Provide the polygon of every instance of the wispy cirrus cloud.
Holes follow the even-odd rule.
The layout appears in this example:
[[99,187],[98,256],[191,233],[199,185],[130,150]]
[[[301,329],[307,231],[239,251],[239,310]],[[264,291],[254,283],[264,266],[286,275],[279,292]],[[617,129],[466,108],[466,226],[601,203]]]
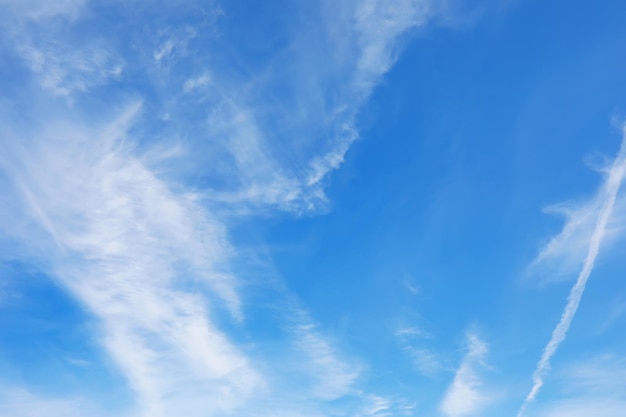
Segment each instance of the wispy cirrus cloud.
[[37,76],[41,87],[50,90],[54,95],[69,97],[76,92],[87,92],[94,87],[119,78],[123,70],[124,64],[120,58],[113,56],[104,48],[96,46],[78,50],[62,44],[51,43],[40,45],[29,43],[22,43],[19,48],[20,53],[32,72]]
[[[601,186],[595,196],[588,199],[578,200],[550,205],[543,210],[547,213],[562,216],[565,221],[561,232],[554,236],[546,243],[528,268],[528,272],[534,276],[541,276],[543,281],[555,281],[568,279],[573,275],[578,273],[583,266],[589,249],[589,243],[597,225],[598,215],[602,208],[604,201],[601,194],[603,186]],[[602,239],[603,246],[608,251],[617,241],[623,237],[626,230],[626,218],[624,214],[626,206],[626,197],[621,193],[617,193],[611,215],[607,220]],[[616,161],[612,158],[606,156],[601,163],[594,163],[593,168],[608,179]]]
[[[350,25],[350,21],[346,22],[348,26],[353,28],[348,38],[356,45],[356,53],[353,59],[355,68],[350,74],[347,81],[348,89],[344,93],[343,102],[335,103],[334,136],[331,141],[331,149],[324,154],[316,157],[310,162],[306,183],[309,187],[317,185],[328,173],[341,165],[350,146],[359,136],[355,124],[358,111],[368,98],[385,73],[393,66],[400,51],[404,37],[412,29],[426,24],[433,13],[430,0],[402,0],[391,2],[376,0],[367,0],[356,3],[354,15],[348,15],[349,19],[355,21],[354,26]],[[335,36],[345,36],[345,33],[336,33]]]
[[109,415],[88,402],[84,399],[76,398],[67,398],[63,399],[55,398],[47,398],[14,386],[0,386],[0,415],[14,417],[34,417],[38,416],[55,417],[78,417],[88,415],[96,417],[103,417]]
[[[261,383],[261,378],[250,365],[247,358],[209,318],[220,302],[236,320],[242,314],[233,276],[228,271],[229,246],[223,227],[194,202],[193,195],[175,194],[131,154],[127,135],[129,126],[142,107],[135,103],[109,124],[96,128],[78,128],[74,125],[41,132],[37,139],[13,138],[15,144],[28,144],[28,148],[16,145],[2,157],[2,170],[14,180],[16,195],[33,219],[30,237],[41,243],[49,242],[37,256],[50,267],[49,273],[101,321],[102,334],[98,336],[104,348],[125,374],[142,407],[144,415],[157,416],[184,409],[187,415],[199,415],[197,399],[211,395],[216,412],[230,408],[235,400]],[[215,296],[214,306],[204,297],[202,287]],[[9,219],[2,219],[5,230],[11,231]],[[48,240],[42,230],[53,238]]]
[[355,383],[362,373],[359,364],[340,359],[326,339],[315,330],[313,323],[301,323],[295,328],[296,342],[298,348],[308,360],[306,362],[308,367],[307,371],[313,378],[313,385],[310,394],[315,397],[331,400],[342,397],[350,393],[354,388]]
[[80,11],[85,4],[85,0],[61,0],[52,2],[43,0],[0,0],[0,8],[4,8],[10,11],[11,15],[23,19],[37,20],[46,19],[57,17],[68,17],[72,18],[77,17]]
[[408,356],[411,360],[415,368],[423,375],[429,377],[435,377],[444,373],[453,372],[454,368],[450,364],[449,359],[444,352],[426,346],[426,342],[434,337],[424,329],[413,326],[399,328],[394,334],[399,340],[402,349]]
[[[237,71],[210,70],[215,101],[211,105],[208,127],[228,147],[219,149],[233,159],[227,168],[236,170],[239,182],[232,187],[220,190],[211,197],[229,203],[269,206],[296,212],[311,211],[327,204],[324,193],[325,177],[342,164],[346,153],[358,136],[358,113],[382,78],[395,62],[405,39],[413,29],[425,25],[432,14],[429,0],[402,0],[390,2],[368,0],[347,2],[340,5],[321,2],[320,20],[306,19],[306,31],[290,33],[289,47],[275,57],[269,57],[260,70],[261,76],[242,81]],[[202,77],[197,75],[185,81],[186,91]],[[282,94],[269,100],[263,93],[275,89]]]
[[[528,406],[537,396],[544,383],[544,379],[550,368],[550,362],[560,345],[565,339],[572,321],[576,313],[588,280],[592,272],[610,221],[626,171],[626,130],[621,146],[616,157],[607,171],[606,176],[597,193],[589,204],[585,206],[583,213],[574,212],[569,223],[565,225],[563,232],[548,245],[549,253],[554,253],[555,247],[567,246],[574,230],[582,224],[581,219],[592,221],[594,225],[587,244],[587,249],[582,267],[575,284],[570,291],[565,308],[557,325],[553,330],[551,338],[542,353],[541,357],[533,374],[533,385],[518,412],[518,417],[524,416]],[[574,245],[579,244],[575,240]]]
[[623,357],[611,354],[603,354],[579,362],[567,364],[562,370],[556,373],[559,388],[559,392],[555,398],[538,405],[536,412],[539,417],[580,417],[594,415],[600,415],[610,417],[617,417],[622,415],[626,409],[626,363]]
[[480,370],[485,367],[485,361],[488,351],[488,345],[475,334],[470,332],[467,336],[467,352],[455,374],[454,378],[445,395],[440,405],[440,409],[446,416],[454,417],[478,416],[483,410],[492,400],[480,374]]
[[[357,389],[362,374],[360,364],[346,359],[302,309],[288,331],[292,345],[284,348],[302,363],[295,371],[308,389],[296,393],[289,372],[271,378],[266,371],[280,364],[254,350],[254,345],[240,342],[228,329],[245,327],[249,321],[239,279],[230,270],[236,251],[229,237],[229,220],[277,209],[300,212],[324,206],[324,178],[339,166],[356,137],[358,111],[399,55],[403,38],[411,29],[425,24],[430,16],[428,2],[414,0],[346,2],[342,14],[328,15],[312,26],[313,33],[292,33],[295,47],[268,62],[285,62],[286,56],[296,63],[285,73],[268,64],[249,63],[261,77],[237,69],[238,63],[214,60],[207,45],[218,51],[225,46],[214,39],[218,6],[203,23],[179,25],[120,12],[117,29],[126,42],[106,42],[107,34],[97,33],[78,39],[66,28],[76,24],[97,27],[97,14],[80,13],[96,1],[0,3],[15,17],[31,20],[26,28],[2,19],[15,44],[10,46],[36,84],[11,98],[28,110],[16,121],[3,106],[0,165],[3,195],[0,225],[25,262],[35,262],[98,321],[93,337],[123,375],[136,398],[128,414],[155,417],[176,414],[191,416],[263,415],[308,416],[341,414],[367,409],[367,415],[382,415],[405,406]],[[37,415],[99,414],[80,400],[28,400],[35,395],[17,390],[0,405],[9,417],[32,415],[28,404],[42,404]],[[356,399],[352,410],[333,410],[328,404],[347,395]],[[325,57],[323,68],[300,65],[310,57]],[[321,36],[329,41],[322,45],[308,45],[306,40]],[[183,15],[176,18],[195,16],[198,8],[181,8]],[[278,85],[288,93],[278,98],[268,92]],[[104,85],[115,86],[105,94],[97,88]],[[313,79],[312,87],[298,83],[303,79]],[[113,2],[108,10],[114,15],[119,4]]]
[[[113,42],[105,37],[95,37],[86,42],[79,40],[67,33],[67,28],[79,23],[74,21],[80,17],[87,2],[73,0],[54,2],[37,1],[33,0],[22,2],[7,2],[4,18],[0,19],[0,29],[3,33],[4,48],[19,57],[20,61],[12,63],[15,68],[20,63],[26,67],[26,74],[38,86],[47,93],[71,100],[78,94],[89,94],[92,89],[119,81],[125,66],[125,61],[112,47]],[[30,89],[26,83],[23,88]],[[26,24],[20,20],[26,18]]]
[[365,398],[365,405],[362,411],[356,414],[360,417],[376,417],[399,416],[410,416],[415,415],[415,411],[417,404],[401,398],[387,398],[376,395],[370,395]]

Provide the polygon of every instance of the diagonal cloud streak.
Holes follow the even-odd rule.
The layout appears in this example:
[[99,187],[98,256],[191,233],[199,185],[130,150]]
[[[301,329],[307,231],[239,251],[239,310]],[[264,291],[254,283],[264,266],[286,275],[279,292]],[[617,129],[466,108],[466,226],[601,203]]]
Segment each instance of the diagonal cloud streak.
[[445,415],[449,417],[463,417],[477,415],[489,403],[490,399],[484,387],[484,384],[478,370],[484,366],[484,362],[488,352],[488,345],[483,341],[474,333],[468,333],[467,337],[468,351],[456,372],[453,380],[446,392],[444,397],[440,405],[440,411]]
[[[153,417],[169,415],[176,410],[190,416],[200,415],[198,398],[211,398],[214,410],[224,412],[262,382],[245,355],[209,318],[217,313],[220,302],[237,321],[241,318],[240,303],[233,277],[227,269],[231,251],[222,226],[196,204],[192,195],[176,194],[130,153],[127,131],[141,109],[141,104],[131,104],[118,118],[99,129],[57,126],[54,132],[43,132],[35,142],[22,137],[14,142],[29,145],[27,153],[22,146],[6,144],[5,157],[0,157],[0,169],[13,180],[18,198],[24,198],[23,208],[33,217],[28,236],[44,245],[37,257],[49,265],[49,274],[81,302],[85,309],[99,318],[101,330],[99,338],[105,350],[125,374],[131,389],[136,393],[141,415]],[[8,219],[4,219],[4,230],[10,229]],[[52,236],[47,240],[41,229]]]
[[[256,415],[308,416],[327,415],[326,404],[347,396],[370,398],[355,387],[362,373],[358,363],[346,360],[303,311],[290,330],[295,347],[281,349],[303,364],[276,375],[277,359],[264,357],[229,330],[248,331],[240,281],[230,270],[237,252],[229,238],[229,218],[255,214],[257,209],[309,210],[324,202],[325,178],[342,163],[345,154],[356,137],[358,113],[398,57],[400,40],[413,28],[425,25],[432,15],[430,0],[353,0],[339,6],[347,11],[340,20],[334,13],[303,39],[328,37],[329,48],[318,48],[324,68],[305,65],[312,50],[304,40],[290,49],[292,60],[270,57],[280,65],[249,63],[262,77],[251,77],[230,60],[213,58],[228,42],[213,41],[212,16],[220,13],[217,5],[204,21],[193,20],[179,28],[174,21],[197,16],[199,1],[164,12],[173,22],[154,19],[150,4],[134,4],[141,13],[126,15],[120,2],[111,2],[111,13],[119,12],[119,24],[128,41],[121,44],[105,34],[77,39],[64,29],[77,23],[97,27],[99,1],[0,0],[0,8],[9,18],[0,17],[16,66],[29,74],[28,86],[13,98],[28,110],[16,118],[0,102],[0,186],[0,227],[10,244],[1,249],[15,250],[17,259],[36,264],[97,320],[93,337],[121,374],[133,395],[131,404],[120,404],[132,416],[159,417],[169,415],[201,416]],[[25,390],[0,398],[0,415],[29,415],[37,394]],[[40,400],[42,411],[49,404],[59,410],[97,408],[78,400]],[[271,91],[289,90],[274,109]],[[394,407],[381,398],[371,415]],[[304,63],[279,73],[276,68],[292,61]],[[316,113],[315,90],[324,102]],[[347,51],[333,47],[347,39]],[[57,416],[62,412],[43,411],[37,415]],[[299,79],[315,81],[309,90]]]
[[593,270],[597,256],[616,202],[618,192],[623,181],[626,170],[626,125],[623,131],[623,140],[619,151],[598,194],[599,203],[599,210],[596,223],[592,233],[583,266],[575,284],[572,288],[568,297],[567,303],[560,320],[554,329],[551,338],[545,348],[533,374],[533,386],[523,402],[516,417],[525,417],[527,407],[537,396],[544,383],[544,379],[550,369],[550,362],[560,345],[565,339],[569,328],[578,308],[590,275]]

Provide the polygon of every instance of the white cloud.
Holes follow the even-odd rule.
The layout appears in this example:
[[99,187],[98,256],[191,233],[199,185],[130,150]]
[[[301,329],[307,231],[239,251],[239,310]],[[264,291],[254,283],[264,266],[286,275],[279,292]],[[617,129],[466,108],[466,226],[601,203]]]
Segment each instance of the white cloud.
[[395,333],[397,337],[404,341],[413,339],[418,338],[422,338],[426,339],[433,338],[431,334],[425,330],[419,327],[413,326],[405,326],[407,327],[402,327],[398,329]]
[[450,371],[450,368],[446,357],[441,353],[431,349],[415,348],[408,347],[406,349],[409,354],[416,369],[423,375],[431,377],[439,375],[443,372]]
[[53,1],[45,0],[0,0],[0,8],[5,7],[9,9],[14,16],[35,20],[57,17],[63,17],[76,18],[79,12],[85,4],[85,0],[57,0]]
[[[565,224],[561,232],[553,237],[549,241],[542,249],[528,269],[529,273],[544,282],[558,281],[571,278],[571,276],[577,273],[583,265],[590,240],[596,224],[597,214],[600,209],[601,200],[599,194],[588,201],[553,205],[545,209],[546,213],[564,216]],[[612,215],[607,223],[603,240],[603,247],[609,249],[614,246],[624,234],[626,227],[626,199],[624,195],[618,194],[616,198]]]
[[[346,357],[323,334],[303,309],[289,309],[287,332],[292,342],[291,348],[279,347],[292,359],[256,356],[237,346],[212,318],[226,309],[233,325],[243,325],[245,319],[238,292],[238,283],[229,271],[229,264],[234,250],[228,241],[225,226],[199,203],[197,197],[156,177],[136,155],[128,132],[142,113],[141,103],[128,105],[113,121],[96,126],[83,126],[57,121],[31,138],[12,135],[0,160],[0,169],[12,179],[16,187],[3,197],[8,207],[7,216],[0,217],[0,225],[38,262],[91,313],[100,321],[96,338],[126,378],[136,397],[138,411],[129,410],[130,415],[155,417],[177,413],[193,416],[227,415],[252,416],[260,410],[266,415],[303,416],[322,416],[329,403],[345,396],[356,398],[356,407],[368,403],[370,396],[361,397],[357,384],[362,376],[362,365]],[[55,416],[77,403],[54,399],[45,403],[54,408],[49,415]],[[27,225],[12,223],[20,209],[31,218]],[[163,158],[153,154],[162,149],[166,159],[172,150],[158,147],[153,150],[150,160],[155,165]],[[4,403],[22,417],[27,409]],[[384,415],[378,403],[378,415]]]
[[535,413],[538,417],[586,417],[590,416],[619,417],[623,416],[626,409],[626,360],[622,357],[611,355],[601,355],[578,363],[567,365],[564,370],[557,374],[559,389],[560,393],[555,398],[537,405]]
[[211,78],[209,74],[205,72],[205,73],[196,77],[190,78],[186,80],[183,86],[183,91],[186,93],[190,93],[204,88],[211,84]]
[[[236,70],[207,67],[200,63],[192,65],[211,75],[188,78],[183,84],[183,91],[201,93],[199,89],[211,82],[211,95],[216,97],[208,114],[208,129],[218,152],[225,152],[218,164],[208,159],[198,164],[226,173],[232,177],[234,185],[209,194],[212,200],[234,205],[271,206],[290,211],[303,212],[325,207],[327,202],[324,192],[325,179],[329,173],[340,167],[352,143],[358,138],[357,123],[358,112],[387,71],[392,67],[401,49],[403,39],[414,28],[424,24],[431,15],[427,0],[367,1],[332,4],[333,11],[320,21],[310,20],[304,26],[313,33],[293,33],[293,43],[288,50],[276,55],[281,59],[276,63],[260,69],[261,75],[248,79]],[[158,57],[165,56],[173,47],[166,41],[157,50]],[[279,98],[263,93],[275,86],[282,92]],[[198,151],[198,159],[207,153]]]
[[378,396],[374,395],[369,398],[369,403],[364,413],[367,416],[391,416],[391,405],[389,400],[385,398]]
[[23,60],[37,84],[47,92],[59,96],[70,97],[76,93],[85,93],[97,86],[103,85],[113,80],[119,80],[125,67],[125,61],[118,56],[103,37],[94,39],[87,35],[85,39],[78,39],[67,30],[85,16],[87,0],[0,0],[0,30],[5,40]]
[[167,39],[164,43],[157,48],[153,54],[155,61],[159,61],[169,56],[172,52],[174,48],[175,44],[173,39]]
[[[602,208],[606,198],[603,184],[592,198],[570,202],[551,205],[545,209],[546,213],[562,216],[565,220],[563,228],[560,233],[550,239],[531,264],[527,271],[533,275],[540,276],[542,281],[550,281],[568,279],[573,275],[578,273],[583,266],[589,247],[589,243],[597,225],[598,215]],[[602,240],[602,246],[606,249],[610,249],[623,236],[626,229],[626,194],[617,192],[612,212],[606,223]],[[606,157],[601,165],[594,168],[608,178],[616,160]]]
[[[333,23],[342,29],[330,40],[331,50],[316,50],[324,59],[324,68],[308,67],[287,77],[264,68],[264,76],[244,81],[230,75],[235,65],[214,66],[187,50],[203,32],[192,28],[141,31],[137,39],[129,29],[127,43],[137,50],[145,48],[147,55],[131,56],[93,39],[67,39],[58,26],[47,26],[43,18],[64,15],[78,20],[83,1],[0,1],[40,24],[33,35],[14,32],[15,48],[42,89],[27,99],[37,100],[43,95],[59,105],[30,116],[38,123],[25,127],[0,113],[3,131],[0,169],[11,184],[3,187],[0,227],[13,239],[25,261],[35,261],[99,321],[95,337],[124,375],[136,396],[139,415],[154,417],[169,415],[255,415],[254,405],[268,411],[265,415],[324,416],[324,405],[345,396],[363,397],[356,407],[376,416],[400,408],[382,397],[361,393],[356,387],[362,375],[362,364],[345,357],[301,309],[289,330],[307,389],[290,386],[290,375],[269,376],[261,370],[279,366],[270,359],[254,357],[244,345],[237,344],[217,322],[242,327],[246,319],[237,280],[229,270],[234,253],[225,219],[275,208],[296,211],[312,210],[324,205],[323,178],[340,166],[352,142],[358,137],[355,115],[395,61],[404,35],[428,18],[426,2],[401,0],[346,3],[348,18]],[[153,110],[168,117],[178,136],[153,145],[136,132]],[[85,97],[102,99],[117,117],[102,123],[102,115],[80,113],[59,96],[79,100]],[[261,92],[276,82],[308,110],[301,113],[288,100],[275,107],[288,109],[283,119],[268,110],[274,102]],[[135,97],[150,89],[143,103],[128,105],[115,96],[99,97],[94,89],[118,79]],[[159,176],[159,172],[184,171],[186,166],[207,167],[204,188]],[[69,415],[72,406],[85,415],[95,415],[77,402],[38,399],[50,407],[49,416]],[[312,118],[314,99],[298,79],[316,79],[326,101]],[[138,90],[125,79],[127,67],[146,77]],[[350,50],[344,57],[334,45],[346,37]],[[210,100],[186,104],[216,86]],[[184,118],[194,112],[203,113],[202,123]],[[294,53],[303,60],[310,54],[306,46]],[[5,410],[19,402],[3,398]],[[15,416],[29,415],[12,407]],[[174,155],[176,162],[164,169]]]
[[626,400],[622,399],[608,398],[601,398],[571,399],[567,401],[553,403],[537,414],[538,417],[587,417],[591,416],[614,417],[623,417],[626,409]]
[[19,51],[31,70],[37,77],[42,88],[46,89],[59,96],[70,96],[75,93],[84,93],[96,86],[104,84],[111,80],[119,79],[124,67],[123,61],[110,53],[105,48],[93,47],[78,49],[55,43],[45,43],[39,46],[32,43],[26,43],[18,47]]
[[402,350],[408,355],[417,371],[427,377],[435,377],[443,373],[453,372],[454,368],[450,364],[449,359],[444,352],[426,347],[426,340],[433,339],[433,335],[422,328],[411,326],[404,326],[395,331],[395,335],[399,340]]
[[451,385],[448,388],[440,406],[441,411],[447,416],[452,417],[462,417],[479,415],[482,411],[492,400],[491,396],[484,386],[483,380],[480,375],[480,368],[485,366],[484,361],[488,352],[488,347],[486,343],[479,339],[477,335],[473,333],[469,333],[467,337],[468,351],[456,373]]
[[[534,401],[544,383],[544,379],[550,368],[550,361],[560,345],[565,339],[569,328],[577,310],[588,280],[600,251],[600,246],[605,236],[608,224],[613,212],[618,193],[626,172],[626,126],[624,136],[620,149],[608,172],[606,177],[593,201],[589,206],[595,208],[587,215],[592,219],[594,225],[592,233],[588,241],[587,251],[585,255],[583,265],[576,282],[569,294],[566,306],[559,322],[555,328],[549,341],[543,351],[539,362],[533,374],[533,386],[524,401],[518,413],[518,417],[525,415],[525,411],[529,403]],[[567,224],[564,229],[565,236],[558,242],[567,242],[568,234],[572,227]]]
[[[30,240],[46,241],[45,236],[37,232],[37,225],[54,237],[54,247],[41,248],[37,255],[44,263],[51,265],[53,274],[88,310],[101,320],[103,346],[125,374],[139,398],[144,414],[152,417],[184,411],[185,415],[205,415],[196,401],[211,399],[216,414],[230,408],[261,383],[260,376],[251,367],[247,358],[208,318],[217,311],[219,299],[236,319],[242,315],[233,277],[227,270],[231,250],[222,225],[194,202],[192,196],[173,192],[133,157],[126,142],[127,130],[141,107],[132,105],[112,122],[97,129],[70,127],[41,132],[35,140],[13,138],[16,143],[28,144],[28,151],[18,145],[8,147],[0,166],[17,183],[18,195],[36,223],[27,235],[16,236],[23,245]],[[217,298],[213,306],[201,295],[203,286]],[[1,219],[5,230],[11,230],[10,219]]]
[[354,392],[354,386],[361,374],[361,366],[355,362],[340,358],[336,351],[325,337],[323,337],[305,312],[301,310],[294,310],[291,314],[292,318],[291,331],[294,336],[297,348],[303,353],[307,360],[305,361],[306,367],[305,372],[309,373],[314,380],[312,389],[310,394],[320,399],[333,400]]
[[355,14],[356,22],[356,29],[358,34],[360,49],[354,81],[354,90],[364,98],[368,96],[380,81],[380,77],[389,70],[397,58],[399,46],[398,42],[405,33],[412,28],[425,24],[432,15],[430,1],[422,0],[401,0],[395,1],[373,0],[364,0],[358,6]]
[[163,30],[162,38],[158,43],[152,55],[155,62],[161,64],[175,56],[181,57],[188,53],[187,48],[191,40],[192,40],[198,35],[197,30],[190,26],[186,26],[181,30],[177,31],[171,30]]
[[403,416],[411,416],[415,415],[415,410],[418,405],[414,402],[409,402],[404,398],[400,398],[393,396],[387,397],[375,394],[363,395],[363,408],[352,415],[355,417],[380,417]]
[[[0,414],[4,417],[81,417],[85,416],[104,417],[110,415],[98,409],[84,399],[72,398],[59,399],[57,398],[47,398],[41,395],[37,395],[27,390],[13,386],[0,386]],[[120,417],[126,416],[123,413]]]
[[608,303],[609,311],[607,317],[596,327],[599,333],[605,332],[622,319],[626,313],[626,300],[624,296],[620,296]]
[[309,186],[317,185],[327,174],[341,165],[350,146],[359,137],[355,126],[357,113],[374,89],[396,61],[401,45],[402,38],[412,29],[425,24],[432,15],[429,0],[398,0],[394,1],[376,0],[363,0],[356,4],[354,14],[346,24],[350,28],[352,18],[355,22],[352,33],[340,33],[341,37],[354,37],[357,50],[355,57],[355,69],[350,78],[349,83],[351,90],[345,98],[345,102],[337,105],[337,114],[343,117],[337,120],[332,150],[311,160],[306,183]]

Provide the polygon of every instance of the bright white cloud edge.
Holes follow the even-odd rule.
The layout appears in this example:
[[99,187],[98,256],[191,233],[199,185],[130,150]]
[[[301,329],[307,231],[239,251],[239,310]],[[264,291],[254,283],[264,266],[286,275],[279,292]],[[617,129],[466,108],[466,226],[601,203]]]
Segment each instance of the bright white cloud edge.
[[[195,415],[223,415],[238,407],[257,390],[272,390],[251,359],[208,319],[216,307],[228,310],[235,321],[243,319],[236,279],[227,267],[232,253],[224,225],[201,206],[195,194],[171,190],[131,148],[130,128],[143,111],[141,102],[130,103],[111,121],[94,127],[55,119],[53,129],[43,129],[31,138],[14,136],[11,157],[0,161],[33,222],[24,228],[8,227],[16,240],[51,267],[49,272],[101,321],[100,340],[137,395],[139,415],[154,417],[174,414]],[[397,55],[395,40],[408,30],[427,21],[427,2],[400,0],[394,2],[366,0],[356,5],[357,36],[360,40],[357,68],[353,76],[354,96],[346,102],[352,116],[344,122],[350,134],[341,137],[327,155],[313,159],[307,181],[299,185],[284,177],[261,190],[247,192],[254,199],[263,198],[270,203],[287,203],[303,196],[304,188],[315,186],[332,170],[338,168],[356,135],[354,117],[382,76],[392,66]],[[45,91],[71,101],[74,95],[88,93],[92,88],[122,74],[123,65],[98,48],[84,53],[61,48],[48,52],[26,43],[21,51]],[[331,391],[346,392],[359,372],[348,367],[306,322],[294,336],[305,344],[311,361],[328,369],[320,378],[332,384],[315,388],[323,398]],[[13,392],[2,406],[13,416],[24,416],[24,407],[40,404],[41,415],[54,416],[88,408],[81,400],[44,400],[20,390]],[[14,12],[45,25],[46,19],[66,15],[78,20],[83,2],[65,1],[52,8],[44,2],[34,2],[31,8],[5,1]],[[215,298],[210,302],[195,292],[189,291],[176,268],[184,264]],[[210,78],[203,76],[187,81],[182,89],[189,94],[209,84]],[[272,168],[272,162],[237,155],[244,170],[257,165]],[[393,407],[380,397],[364,397],[373,403],[369,416]],[[262,146],[262,142],[249,141],[256,135],[254,118],[245,117],[247,110],[233,110],[251,123],[246,145]],[[293,415],[318,415],[314,409],[293,410]],[[8,214],[15,215],[21,210],[15,206]],[[1,219],[9,227],[14,218]],[[250,154],[264,157],[261,149]],[[160,160],[158,149],[151,154]],[[168,48],[157,56],[162,60]],[[238,415],[246,415],[245,406]]]
[[[550,362],[561,344],[565,339],[572,321],[576,313],[585,289],[588,280],[592,272],[617,199],[618,194],[626,172],[626,125],[623,132],[624,136],[618,153],[607,173],[606,177],[592,203],[586,207],[596,207],[590,217],[595,220],[595,225],[589,240],[587,251],[582,268],[574,285],[571,290],[564,310],[560,320],[555,328],[549,341],[542,353],[541,357],[533,374],[533,386],[520,407],[517,416],[523,417],[529,404],[535,400],[544,383],[544,379],[550,368]],[[562,233],[569,235],[572,227],[568,223]],[[558,237],[552,242],[562,242],[563,240]]]

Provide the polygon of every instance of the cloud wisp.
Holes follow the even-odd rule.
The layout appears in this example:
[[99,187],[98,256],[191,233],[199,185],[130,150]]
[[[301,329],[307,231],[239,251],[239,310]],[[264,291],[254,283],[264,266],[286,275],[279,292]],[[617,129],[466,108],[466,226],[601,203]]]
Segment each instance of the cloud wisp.
[[[607,176],[596,197],[597,209],[595,213],[596,223],[589,241],[587,252],[582,268],[575,283],[570,292],[566,305],[559,322],[552,332],[552,336],[543,351],[541,357],[533,374],[533,386],[520,407],[517,416],[523,417],[529,404],[536,398],[543,384],[550,367],[550,362],[560,345],[565,340],[569,328],[578,308],[588,280],[592,272],[616,202],[617,196],[626,172],[626,127],[620,149],[613,163],[608,171]],[[567,225],[564,230],[568,230]]]
[[468,351],[456,372],[455,376],[444,397],[440,405],[440,409],[447,417],[464,417],[476,415],[490,402],[490,397],[485,391],[484,385],[479,373],[478,367],[485,365],[484,361],[488,352],[488,345],[483,341],[474,333],[469,333],[467,337]]
[[[93,408],[91,404],[81,399],[76,399],[72,398],[68,399],[53,399],[43,398],[25,390],[9,386],[0,386],[0,415],[11,417],[32,417],[36,416],[55,417],[82,417],[87,415],[97,417],[104,417],[109,415],[103,413],[99,410]],[[121,413],[120,417],[127,417]]]
[[560,392],[557,398],[550,400],[538,407],[536,415],[540,417],[584,417],[594,415],[600,415],[604,417],[621,417],[626,409],[626,362],[623,357],[610,354],[602,354],[578,363],[568,364],[556,376],[559,382]]
[[[136,103],[129,106],[113,121],[96,129],[57,125],[54,130],[41,132],[36,140],[13,138],[15,143],[28,144],[28,148],[9,145],[0,165],[15,185],[16,196],[32,219],[27,235],[18,238],[24,246],[30,238],[42,244],[35,256],[49,267],[49,273],[101,322],[100,343],[125,375],[132,390],[137,394],[141,415],[160,416],[183,410],[187,416],[200,415],[198,399],[210,395],[216,412],[228,410],[237,401],[261,383],[261,377],[252,368],[247,357],[210,318],[224,308],[235,321],[242,316],[234,278],[227,269],[231,250],[222,225],[194,202],[193,195],[177,194],[150,172],[131,152],[128,129],[142,108]],[[4,229],[17,234],[25,231],[11,230],[10,219],[2,219]]]
[[355,61],[355,69],[348,81],[349,88],[345,96],[344,102],[337,104],[336,135],[332,149],[325,154],[314,158],[309,165],[306,185],[310,187],[316,185],[330,172],[340,166],[351,144],[359,137],[355,126],[357,113],[384,76],[394,64],[398,56],[400,48],[399,41],[413,28],[425,25],[433,14],[430,0],[402,0],[396,1],[364,0],[356,4],[355,13],[351,18],[355,20],[353,37],[358,52]]
[[[358,114],[376,87],[395,62],[401,49],[402,41],[413,29],[426,25],[432,15],[430,0],[357,0],[338,4],[325,1],[320,1],[321,16],[308,16],[304,31],[289,29],[289,47],[276,56],[269,57],[259,70],[264,76],[249,79],[244,89],[236,71],[212,68],[210,85],[199,74],[187,79],[183,88],[188,91],[202,79],[204,88],[212,88],[214,96],[213,108],[210,112],[208,128],[224,145],[219,146],[232,162],[229,168],[237,172],[235,186],[212,193],[211,199],[229,204],[278,207],[283,210],[298,212],[313,211],[326,205],[324,189],[328,175],[341,166],[350,147],[358,137]],[[263,93],[275,89],[282,93],[276,98],[272,92],[270,101]]]
[[[0,166],[1,203],[0,224],[22,262],[34,262],[98,321],[92,336],[127,381],[135,401],[127,407],[129,416],[159,417],[169,415],[204,416],[253,415],[253,402],[267,397],[266,415],[323,415],[324,404],[352,394],[367,403],[375,398],[369,415],[383,415],[395,406],[388,400],[356,390],[362,368],[343,358],[304,311],[289,331],[296,341],[290,353],[303,362],[298,377],[311,389],[294,395],[288,371],[280,382],[267,376],[275,358],[261,357],[250,344],[239,341],[230,330],[248,325],[240,280],[230,270],[237,251],[229,238],[229,219],[256,214],[256,209],[312,210],[325,200],[323,179],[340,164],[357,135],[357,113],[398,57],[401,37],[429,20],[428,0],[368,0],[349,2],[342,21],[322,22],[316,29],[330,37],[327,25],[342,28],[329,43],[349,38],[347,51],[316,51],[339,59],[322,59],[326,67],[291,72],[287,81],[270,67],[258,70],[269,78],[233,76],[235,64],[210,62],[213,56],[200,48],[210,41],[192,19],[181,28],[167,22],[157,29],[151,26],[156,19],[141,20],[127,10],[120,11],[119,32],[128,42],[122,45],[100,33],[76,38],[73,25],[98,28],[92,1],[62,1],[54,7],[43,1],[31,0],[31,9],[16,1],[1,2],[17,18],[0,20],[15,41],[9,52],[16,59],[15,68],[26,72],[22,88],[13,98],[28,109],[20,120],[0,106],[1,145]],[[307,111],[274,120],[269,97],[252,91],[270,91],[274,85],[294,87],[287,95]],[[20,417],[35,394],[19,390],[0,398],[0,410]],[[318,114],[308,110],[315,107],[307,89],[296,81],[309,78],[326,87],[322,95],[328,98],[341,89],[340,97],[326,100]],[[78,411],[95,408],[81,401],[42,400],[36,403],[56,408],[41,415],[57,416],[75,406]],[[283,409],[304,397],[306,405],[288,414]],[[311,49],[305,45],[293,54],[302,61]],[[108,10],[114,16],[121,3],[113,2]],[[275,106],[287,110],[289,100]],[[217,53],[224,44],[211,43]],[[29,21],[23,28],[12,21]],[[184,13],[172,21],[189,19]],[[188,167],[199,168],[191,176]],[[138,35],[135,27],[147,28]]]

